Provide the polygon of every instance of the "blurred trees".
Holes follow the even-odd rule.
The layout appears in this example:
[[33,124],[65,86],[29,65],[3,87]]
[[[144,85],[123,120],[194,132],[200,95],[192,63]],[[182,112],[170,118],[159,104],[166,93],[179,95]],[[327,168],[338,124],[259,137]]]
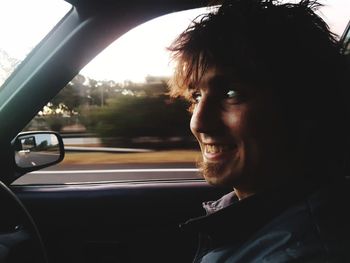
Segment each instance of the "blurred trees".
[[38,115],[26,128],[27,130],[48,129],[63,132],[76,131],[93,133],[102,138],[105,144],[114,145],[119,145],[133,140],[147,137],[160,138],[170,138],[179,137],[186,138],[190,137],[189,122],[190,115],[187,110],[188,106],[186,102],[178,99],[176,100],[170,99],[166,94],[168,90],[166,77],[147,76],[145,83],[134,83],[130,81],[126,81],[123,83],[116,83],[112,81],[98,81],[87,78],[81,75],[77,75],[59,94],[48,103]]
[[95,110],[89,118],[92,122],[90,129],[102,138],[109,144],[113,144],[130,143],[131,138],[150,137],[166,138],[173,137],[186,137],[190,136],[189,123],[189,114],[186,110],[187,106],[185,102],[181,100],[170,100],[167,96],[163,95],[152,97],[146,96],[118,95],[108,101],[107,106]]

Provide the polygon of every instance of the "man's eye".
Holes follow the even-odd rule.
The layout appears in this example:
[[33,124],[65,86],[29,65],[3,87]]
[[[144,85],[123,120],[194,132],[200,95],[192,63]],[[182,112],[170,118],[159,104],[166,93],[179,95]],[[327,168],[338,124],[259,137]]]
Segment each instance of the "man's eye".
[[229,89],[223,93],[222,101],[223,100],[225,102],[229,104],[237,104],[241,103],[243,98],[242,99],[242,94],[236,90],[232,89]]
[[226,94],[227,98],[236,98],[238,96],[238,92],[233,90],[228,90]]
[[193,103],[198,104],[200,101],[202,97],[201,93],[199,92],[194,92],[192,95],[192,97]]
[[229,89],[231,90],[227,90],[224,95],[224,99],[237,101],[241,99],[241,95],[240,92],[236,91],[237,90]]

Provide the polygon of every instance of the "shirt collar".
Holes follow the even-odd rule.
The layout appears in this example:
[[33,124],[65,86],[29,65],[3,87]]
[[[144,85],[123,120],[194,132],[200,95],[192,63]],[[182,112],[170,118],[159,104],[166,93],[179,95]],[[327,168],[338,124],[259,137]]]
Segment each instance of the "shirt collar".
[[211,201],[203,202],[202,205],[205,210],[207,215],[214,213],[228,206],[233,204],[233,203],[238,201],[238,199],[234,191],[228,193],[218,200],[214,201]]
[[236,241],[241,241],[249,236],[262,227],[275,217],[287,209],[292,205],[302,201],[308,195],[315,190],[315,185],[305,182],[296,182],[277,187],[267,192],[253,195],[239,201],[236,195],[232,192],[224,196],[220,199],[216,201],[205,202],[203,205],[207,213],[207,215],[191,219],[179,226],[184,230],[204,233],[210,236],[214,240],[223,240],[228,239],[232,240],[232,236]]

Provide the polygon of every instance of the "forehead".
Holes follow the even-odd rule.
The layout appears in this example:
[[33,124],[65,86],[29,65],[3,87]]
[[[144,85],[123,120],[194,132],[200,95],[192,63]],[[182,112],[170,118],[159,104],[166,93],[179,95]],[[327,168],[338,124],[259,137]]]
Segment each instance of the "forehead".
[[210,67],[204,71],[202,75],[197,82],[193,83],[193,82],[189,84],[189,89],[212,89],[217,90],[230,88],[241,89],[247,89],[253,87],[247,81],[243,81],[234,69],[230,67],[220,67],[216,66],[214,67]]
[[225,83],[232,82],[236,79],[237,80],[236,74],[235,74],[233,69],[229,68],[218,67],[214,66],[216,67],[210,67],[204,71],[200,78],[196,81],[191,82],[189,86],[191,88],[189,89],[208,88],[212,87]]

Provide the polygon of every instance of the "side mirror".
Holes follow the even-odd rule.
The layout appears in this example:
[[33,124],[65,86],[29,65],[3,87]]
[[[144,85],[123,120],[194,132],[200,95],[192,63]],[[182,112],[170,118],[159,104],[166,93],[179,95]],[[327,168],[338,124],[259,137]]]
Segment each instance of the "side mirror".
[[58,163],[63,160],[64,156],[64,146],[62,138],[58,133],[46,131],[40,132],[24,132],[17,135],[12,144],[14,149],[15,164],[17,169],[22,173],[28,172],[41,169],[52,165]]

